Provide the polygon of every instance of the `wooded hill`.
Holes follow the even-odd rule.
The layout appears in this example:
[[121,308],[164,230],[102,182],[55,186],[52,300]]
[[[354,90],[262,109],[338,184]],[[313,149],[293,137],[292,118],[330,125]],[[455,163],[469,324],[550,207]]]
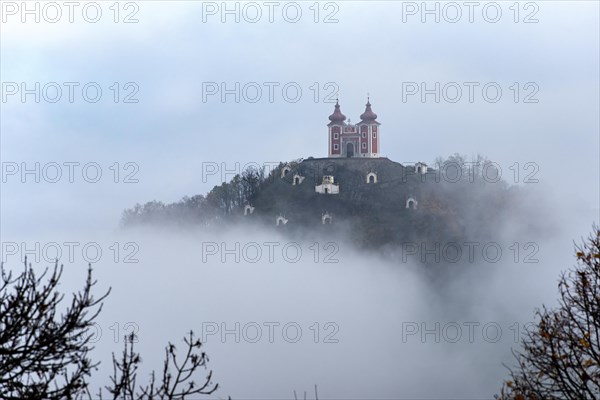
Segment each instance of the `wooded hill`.
[[[269,173],[251,168],[236,176],[229,182],[216,186],[205,196],[185,197],[177,203],[169,204],[154,201],[123,211],[122,223],[125,227],[145,225],[201,226],[209,230],[238,224],[257,223],[268,228],[294,233],[320,232],[332,237],[343,235],[358,245],[373,248],[411,241],[440,242],[474,240],[493,240],[505,217],[518,200],[520,189],[498,178],[499,172],[490,162],[480,157],[473,163],[466,163],[464,157],[456,154],[448,158],[436,160],[436,168],[431,168],[424,174],[417,172],[413,166],[406,166],[385,158],[346,158],[342,159],[312,158],[281,164]],[[315,186],[320,185],[325,175],[332,176],[339,187],[339,194],[323,194],[315,192]],[[288,219],[287,224],[276,226],[276,218],[280,215]],[[332,224],[322,224],[322,217],[327,212],[332,218]],[[367,182],[368,173],[376,174],[377,182]],[[408,198],[416,199],[416,207],[407,208]],[[254,207],[253,212],[244,214],[246,205]]]

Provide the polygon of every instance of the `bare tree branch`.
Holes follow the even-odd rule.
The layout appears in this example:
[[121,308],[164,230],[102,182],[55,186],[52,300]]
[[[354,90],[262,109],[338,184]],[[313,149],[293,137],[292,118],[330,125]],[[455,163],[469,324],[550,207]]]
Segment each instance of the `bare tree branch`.
[[65,297],[56,290],[63,271],[63,266],[56,263],[51,271],[47,269],[38,277],[31,265],[25,259],[23,272],[15,277],[0,264],[0,396],[4,399],[54,399],[75,398],[87,390],[86,379],[97,365],[90,360],[89,353],[93,348],[90,344],[91,335],[89,329],[102,308],[102,302],[109,293],[110,289],[97,300],[91,295],[92,288],[96,283],[92,278],[92,267],[88,266],[87,277],[83,290],[73,295],[70,305],[59,315],[59,306]]
[[595,225],[592,234],[580,245],[576,246],[577,267],[561,275],[558,286],[560,295],[559,306],[555,309],[542,308],[536,311],[537,323],[534,328],[528,329],[522,341],[522,350],[514,353],[518,366],[510,371],[511,380],[505,382],[497,399],[507,400],[544,399],[564,399],[583,400],[600,398],[600,231]]

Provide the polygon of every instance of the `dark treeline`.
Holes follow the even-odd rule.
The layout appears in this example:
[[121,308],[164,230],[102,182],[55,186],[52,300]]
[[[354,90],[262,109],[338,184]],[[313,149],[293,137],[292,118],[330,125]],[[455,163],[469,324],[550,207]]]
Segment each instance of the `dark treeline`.
[[137,203],[133,208],[124,210],[121,221],[122,225],[127,227],[141,225],[167,224],[184,225],[209,226],[220,220],[225,219],[230,215],[237,213],[247,204],[252,203],[268,178],[265,174],[265,170],[251,167],[238,174],[230,181],[214,187],[207,195],[198,194],[190,197],[186,196],[177,202],[169,204],[154,200],[141,205]]
[[[544,218],[538,218],[541,208],[529,197],[530,193],[514,183],[523,183],[523,175],[515,182],[513,170],[503,170],[496,164],[481,156],[469,160],[464,156],[455,154],[446,158],[437,158],[433,167],[425,174],[418,173],[413,166],[405,166],[385,158],[373,159],[309,159],[285,163],[267,173],[264,169],[250,168],[237,175],[230,181],[214,187],[208,194],[185,197],[178,202],[170,204],[154,201],[124,211],[121,224],[126,227],[154,225],[161,226],[184,226],[217,227],[251,221],[274,227],[277,216],[282,215],[289,221],[284,230],[314,234],[315,230],[326,232],[329,238],[336,231],[358,245],[370,248],[393,246],[408,242],[446,243],[479,240],[499,240],[499,233],[512,221],[520,221],[526,215],[530,225],[544,222]],[[337,195],[323,195],[315,192],[315,186],[320,185],[324,175],[333,175],[340,189]],[[333,225],[322,225],[322,216],[327,213],[333,215]],[[367,182],[368,172],[376,172],[378,179],[376,184]],[[254,207],[252,216],[244,218],[244,208],[248,205]],[[408,203],[413,197],[417,203]]]

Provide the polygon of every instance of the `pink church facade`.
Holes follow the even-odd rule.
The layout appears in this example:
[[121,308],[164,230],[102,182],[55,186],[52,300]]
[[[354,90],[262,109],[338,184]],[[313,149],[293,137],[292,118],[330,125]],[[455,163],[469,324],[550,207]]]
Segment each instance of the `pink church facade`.
[[328,157],[332,158],[347,157],[349,158],[356,157],[376,158],[380,156],[380,123],[376,121],[377,115],[372,111],[370,101],[368,100],[365,111],[360,117],[361,121],[356,124],[349,124],[345,122],[346,116],[342,114],[339,103],[337,101],[335,107],[333,114],[329,116],[330,123],[328,125]]

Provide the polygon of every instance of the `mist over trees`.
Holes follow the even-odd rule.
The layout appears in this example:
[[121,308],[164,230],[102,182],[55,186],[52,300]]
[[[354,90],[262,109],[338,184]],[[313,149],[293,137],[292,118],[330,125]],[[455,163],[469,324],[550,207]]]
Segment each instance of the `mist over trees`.
[[[290,221],[284,229],[289,233],[296,231],[327,231],[330,237],[350,236],[349,240],[359,247],[378,248],[385,246],[396,246],[409,241],[418,242],[425,241],[441,243],[472,240],[498,240],[498,234],[511,216],[519,214],[525,194],[523,187],[509,183],[513,178],[513,171],[502,171],[497,164],[481,156],[469,160],[464,156],[455,153],[447,158],[438,157],[427,173],[421,174],[412,166],[404,166],[386,158],[374,159],[306,159],[280,165],[268,173],[263,169],[249,168],[231,180],[214,187],[208,194],[185,197],[178,202],[170,204],[154,201],[125,210],[120,223],[125,227],[146,226],[195,226],[216,228],[234,224],[251,222],[273,227],[277,215],[283,215]],[[334,195],[315,194],[315,186],[320,184],[323,175],[333,175],[341,193]],[[323,228],[321,217],[326,212],[333,216],[333,225]],[[377,173],[378,183],[369,183],[365,178],[368,172]],[[244,208],[248,204],[255,208],[253,215],[244,217]],[[407,207],[408,198],[414,198],[418,205]],[[543,221],[534,219],[535,211],[530,218],[533,224]],[[302,182],[294,181],[298,176],[303,178]]]
[[122,217],[122,225],[127,226],[161,224],[179,224],[203,226],[209,226],[217,220],[224,219],[233,214],[240,211],[245,205],[254,201],[257,194],[266,181],[265,170],[252,167],[235,176],[230,182],[224,182],[220,185],[216,186],[205,196],[201,194],[183,197],[178,203],[165,204],[159,201],[150,201],[143,205],[137,204],[132,208],[124,211]]

